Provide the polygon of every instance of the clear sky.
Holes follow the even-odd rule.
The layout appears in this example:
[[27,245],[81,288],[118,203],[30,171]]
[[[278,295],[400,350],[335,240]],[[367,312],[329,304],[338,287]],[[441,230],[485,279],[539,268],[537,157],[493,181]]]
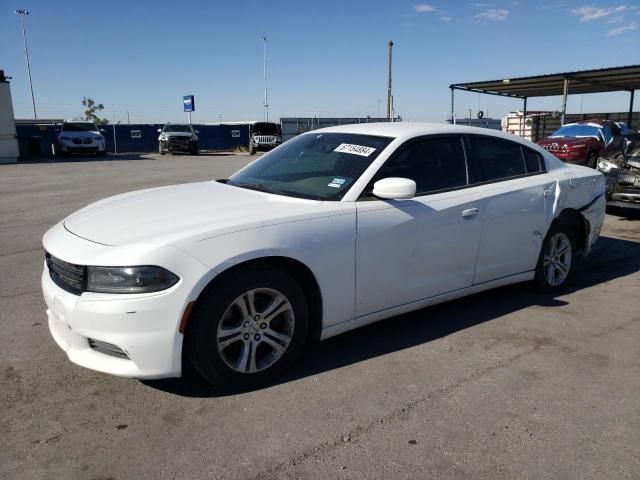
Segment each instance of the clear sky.
[[[258,35],[267,34],[269,100],[271,119],[286,116],[347,116],[384,115],[386,98],[387,41],[394,40],[393,85],[396,112],[409,120],[442,121],[449,113],[449,84],[453,83],[635,64],[640,63],[640,1],[569,0],[408,1],[380,1],[324,0],[319,2],[266,0],[164,2],[140,0],[80,1],[8,0],[0,10],[0,66],[12,79],[13,104],[18,119],[32,117],[19,18],[12,11],[18,7],[31,10],[26,22],[38,116],[42,118],[69,118],[82,113],[81,98],[89,95],[107,107],[103,115],[125,123],[128,111],[132,122],[160,122],[184,119],[181,95],[196,95],[195,122],[261,119],[263,115],[262,45]],[[456,108],[459,118],[482,108],[495,118],[522,107],[519,101],[467,93],[456,94]],[[568,112],[627,111],[628,93],[570,96]],[[529,101],[529,109],[560,109],[560,97]]]

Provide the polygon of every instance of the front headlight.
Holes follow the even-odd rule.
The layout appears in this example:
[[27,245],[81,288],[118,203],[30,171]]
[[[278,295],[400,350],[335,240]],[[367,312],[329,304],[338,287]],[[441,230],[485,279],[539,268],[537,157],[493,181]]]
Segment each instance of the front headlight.
[[602,159],[598,162],[597,169],[600,171],[607,173],[612,172],[610,171],[614,170],[621,168],[616,163],[606,160]]
[[68,141],[72,139],[70,137],[62,136],[58,138],[60,139],[58,140],[64,141]]
[[169,288],[177,283],[180,279],[176,275],[161,267],[155,266],[110,267],[87,266],[87,291],[101,293],[145,293],[161,291]]
[[194,136],[193,134],[190,139],[193,143],[194,142],[198,141],[198,136],[194,134]]

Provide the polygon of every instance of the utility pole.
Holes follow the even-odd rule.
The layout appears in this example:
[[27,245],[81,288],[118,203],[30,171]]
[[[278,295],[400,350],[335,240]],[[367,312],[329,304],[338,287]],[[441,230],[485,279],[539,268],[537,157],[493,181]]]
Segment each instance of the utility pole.
[[267,94],[267,77],[266,54],[266,44],[268,37],[263,34],[259,38],[263,43],[263,67],[264,89],[264,101],[265,117],[265,121],[269,121],[268,103]]
[[34,117],[34,123],[37,123],[37,118],[35,102],[31,73],[29,57],[26,36],[25,22],[24,17],[29,15],[29,11],[23,9],[14,10],[16,15],[20,16],[22,26],[25,55],[27,65],[30,90],[32,100],[32,104]]
[[387,118],[391,120],[392,112],[392,52],[393,42],[389,40],[388,45],[388,80],[387,103]]

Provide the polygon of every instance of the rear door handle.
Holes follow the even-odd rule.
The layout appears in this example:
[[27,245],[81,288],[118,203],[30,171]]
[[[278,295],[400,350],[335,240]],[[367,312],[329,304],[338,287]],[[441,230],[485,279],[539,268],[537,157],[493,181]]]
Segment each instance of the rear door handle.
[[479,209],[477,208],[470,208],[462,211],[462,217],[463,217],[467,218],[476,216],[479,212]]

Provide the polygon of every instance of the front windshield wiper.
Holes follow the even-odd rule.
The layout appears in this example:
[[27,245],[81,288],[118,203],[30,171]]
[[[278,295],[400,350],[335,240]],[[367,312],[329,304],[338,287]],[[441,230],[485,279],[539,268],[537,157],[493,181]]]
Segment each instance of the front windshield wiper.
[[287,196],[291,196],[291,194],[287,192],[277,188],[268,186],[262,184],[242,183],[234,183],[230,181],[227,181],[226,184],[234,186],[251,190],[258,191],[275,194]]

